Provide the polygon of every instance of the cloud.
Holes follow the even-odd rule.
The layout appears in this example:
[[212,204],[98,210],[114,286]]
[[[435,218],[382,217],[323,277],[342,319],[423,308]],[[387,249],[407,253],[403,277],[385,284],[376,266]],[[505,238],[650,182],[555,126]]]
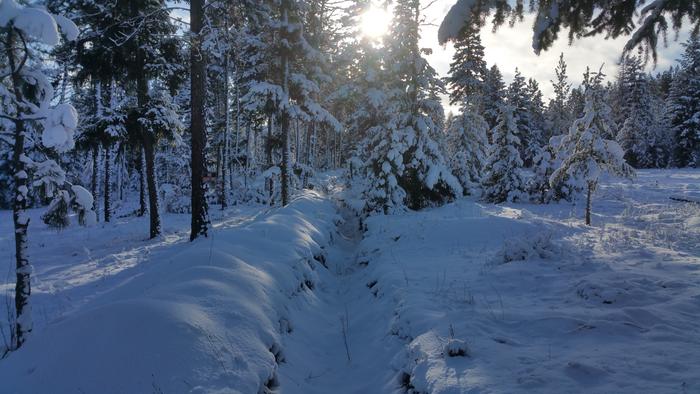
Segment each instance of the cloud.
[[[604,63],[604,71],[610,80],[614,78],[618,70],[618,64],[626,39],[624,36],[615,40],[606,40],[603,35],[575,40],[570,46],[565,32],[561,33],[559,38],[548,51],[536,56],[531,46],[534,15],[526,15],[523,21],[510,28],[506,24],[493,33],[489,22],[482,30],[482,43],[485,48],[485,58],[489,66],[497,64],[504,76],[506,83],[510,81],[517,66],[525,78],[535,78],[539,83],[545,97],[552,97],[552,87],[550,82],[554,77],[554,71],[560,53],[563,53],[568,66],[567,71],[570,80],[577,86],[582,80],[582,75],[588,66],[596,70]],[[455,0],[439,0],[425,11],[427,24],[423,26],[421,43],[423,47],[433,48],[433,54],[427,58],[441,76],[446,76],[454,51],[451,44],[440,46],[437,39],[437,27],[445,14]],[[648,67],[650,72],[660,72],[674,64],[682,50],[681,43],[687,39],[689,33],[687,29],[681,32],[677,41],[669,37],[668,47],[660,45],[658,49],[658,62],[655,68],[650,60]]]

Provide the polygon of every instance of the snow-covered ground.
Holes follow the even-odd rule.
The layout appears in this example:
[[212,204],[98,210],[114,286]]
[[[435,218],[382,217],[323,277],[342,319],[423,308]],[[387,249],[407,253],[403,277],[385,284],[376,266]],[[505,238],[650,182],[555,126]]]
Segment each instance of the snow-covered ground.
[[[437,209],[395,217],[374,217],[367,222],[368,231],[360,247],[360,263],[367,264],[365,281],[390,320],[380,322],[388,333],[405,340],[406,347],[394,358],[394,366],[402,370],[404,387],[419,393],[501,392],[534,392],[663,393],[700,391],[700,223],[700,205],[669,201],[671,194],[690,195],[700,191],[700,171],[641,171],[635,181],[607,181],[594,199],[593,228],[582,226],[583,207],[573,208],[571,204],[493,206],[465,200]],[[464,356],[449,357],[448,352],[463,349]]]
[[[36,210],[30,230],[35,330],[23,348],[0,362],[1,392],[18,393],[231,393],[383,393],[402,392],[437,393],[500,392],[691,393],[700,391],[700,204],[670,201],[669,196],[700,196],[700,171],[686,170],[640,171],[635,181],[607,180],[593,198],[593,227],[582,226],[583,204],[512,204],[496,206],[466,198],[440,208],[391,216],[376,216],[361,222],[353,214],[353,191],[345,190],[337,173],[323,177],[324,193],[306,192],[286,208],[241,207],[222,213],[213,210],[215,226],[211,238],[187,243],[188,215],[165,215],[163,239],[146,241],[146,219],[126,218],[88,229],[72,227],[60,233],[44,228]],[[12,243],[9,212],[0,215],[0,268],[9,275],[5,290],[11,290]]]
[[[33,253],[36,283],[34,302],[36,316],[47,310],[47,322],[38,325],[25,345],[0,362],[0,380],[3,393],[252,393],[277,387],[277,363],[283,359],[283,334],[292,329],[288,309],[305,303],[315,285],[325,247],[330,242],[337,218],[334,205],[317,193],[306,192],[285,208],[262,212],[253,208],[236,212],[228,219],[218,221],[209,238],[189,244],[184,218],[168,217],[171,226],[163,240],[143,241],[145,224],[118,223],[48,238],[35,225],[31,250],[40,251],[42,242],[54,252]],[[96,259],[79,260],[92,252]],[[7,250],[7,241],[3,240],[3,251]]]

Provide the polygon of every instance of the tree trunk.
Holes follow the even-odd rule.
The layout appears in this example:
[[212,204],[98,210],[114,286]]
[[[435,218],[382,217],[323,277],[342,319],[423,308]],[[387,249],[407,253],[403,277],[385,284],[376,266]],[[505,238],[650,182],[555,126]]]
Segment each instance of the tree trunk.
[[191,164],[192,168],[191,189],[191,207],[192,211],[190,241],[200,236],[207,236],[208,228],[208,211],[204,178],[206,166],[205,157],[206,131],[204,107],[205,81],[205,62],[201,42],[201,31],[204,19],[204,0],[190,0],[190,26],[192,34],[192,41],[190,51],[191,73]]
[[281,175],[281,205],[286,206],[289,201],[289,180],[290,166],[289,143],[289,116],[286,110],[282,111],[281,125],[282,139],[283,145],[282,160],[280,169]]
[[110,175],[111,171],[111,145],[109,142],[105,142],[104,147],[104,195],[104,222],[110,222],[111,218],[111,207],[110,202],[111,198],[110,185],[111,179]]
[[589,182],[588,181],[587,198],[586,206],[585,219],[585,224],[590,226],[591,224],[591,202],[593,187],[594,187],[593,183]]
[[[272,140],[273,121],[274,117],[271,115],[269,115],[268,120],[268,130],[266,151],[267,157],[268,168],[271,168],[273,166],[272,145],[273,141]],[[271,174],[270,176],[269,183],[269,193],[270,205],[274,205],[274,182]]]
[[[229,57],[227,53],[224,58],[224,84],[223,91],[224,101],[223,105],[225,124],[223,132],[224,132],[224,138],[221,159],[221,171],[220,175],[221,185],[221,197],[220,195],[221,210],[226,210],[228,203],[229,184],[228,173],[230,161],[229,154],[230,137],[229,136],[230,122],[229,99],[229,91],[228,87],[229,81]],[[225,17],[225,25],[228,26],[227,20]]]
[[161,225],[159,211],[158,192],[155,171],[155,156],[153,140],[147,136],[144,140],[144,153],[146,165],[146,176],[148,189],[149,205],[150,229],[150,239],[157,237],[161,234]]
[[[28,176],[25,163],[21,158],[24,154],[25,130],[25,125],[22,119],[15,122],[12,170],[14,187],[13,214],[15,245],[16,278],[15,295],[15,307],[16,315],[14,331],[15,343],[16,348],[20,348],[32,330],[31,309],[30,301],[31,291],[30,273],[31,269],[27,254],[27,245],[29,218],[26,213],[27,206]],[[17,105],[17,118],[21,119],[23,114],[20,104],[24,102],[21,90],[22,81],[20,75],[20,71],[17,67],[14,50],[14,30],[10,27],[6,46],[11,75],[12,87]]]
[[137,216],[141,217],[144,216],[147,210],[146,197],[146,191],[147,187],[146,183],[145,164],[145,156],[143,147],[138,148],[139,153],[137,165],[137,169],[139,176],[139,211]]
[[[95,144],[93,147],[92,158],[92,169],[91,186],[91,190],[94,200],[94,210],[96,214],[99,212],[98,186],[99,182],[99,144]],[[99,215],[96,215],[98,219],[99,221]]]
[[[290,125],[289,112],[285,104],[280,116],[281,120],[282,153],[281,172],[281,205],[286,206],[289,201],[289,174],[290,170],[289,141],[289,127]],[[288,49],[283,48],[281,55],[281,66],[283,74],[282,88],[288,100],[289,98],[289,89],[288,85],[289,71],[289,56]],[[288,14],[290,5],[288,0],[281,2],[282,10],[282,29],[281,36],[289,41]]]
[[312,130],[315,128],[315,124],[313,120],[312,120],[309,128],[307,128],[305,136],[305,155],[304,162],[306,165],[310,165],[311,141],[312,131],[308,129],[311,128]]

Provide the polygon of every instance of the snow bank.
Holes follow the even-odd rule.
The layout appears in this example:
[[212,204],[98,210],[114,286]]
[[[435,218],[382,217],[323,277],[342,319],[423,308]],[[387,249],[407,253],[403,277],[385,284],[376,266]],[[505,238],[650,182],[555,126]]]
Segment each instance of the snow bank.
[[318,278],[318,270],[325,270],[317,260],[331,240],[336,214],[332,203],[312,192],[307,192],[286,207],[260,215],[250,223],[233,228],[219,227],[214,229],[210,238],[170,246],[165,252],[134,267],[143,271],[93,299],[78,310],[34,333],[23,348],[0,362],[0,378],[4,392],[19,393],[66,392],[109,393],[183,392],[202,393],[261,393],[275,386],[277,365],[284,357],[282,336],[294,327],[289,320],[289,309],[305,304]]

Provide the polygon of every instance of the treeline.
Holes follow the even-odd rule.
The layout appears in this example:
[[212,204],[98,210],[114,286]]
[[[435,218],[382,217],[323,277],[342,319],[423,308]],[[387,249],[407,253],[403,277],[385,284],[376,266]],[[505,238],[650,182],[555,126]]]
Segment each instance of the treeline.
[[[700,112],[700,43],[695,35],[686,42],[679,64],[654,76],[646,72],[644,53],[625,56],[614,82],[591,81],[601,78],[600,72],[586,71],[581,86],[573,87],[567,74],[567,65],[562,53],[554,71],[553,96],[545,105],[538,81],[525,78],[517,68],[512,82],[506,87],[496,64],[489,69],[485,63],[478,27],[465,28],[455,43],[456,52],[447,78],[451,102],[460,106],[460,113],[448,118],[446,132],[451,167],[465,189],[485,189],[485,198],[495,202],[514,200],[541,202],[571,198],[572,185],[552,185],[549,178],[567,157],[560,142],[577,120],[586,114],[586,92],[595,85],[596,95],[607,106],[605,138],[618,143],[623,151],[625,161],[635,168],[700,167],[700,146],[697,117]],[[494,137],[503,117],[512,123],[512,137],[500,140]],[[492,154],[498,149],[511,151],[500,153],[500,162]],[[501,173],[495,172],[494,166],[501,167]],[[507,171],[501,166],[509,162]]]

